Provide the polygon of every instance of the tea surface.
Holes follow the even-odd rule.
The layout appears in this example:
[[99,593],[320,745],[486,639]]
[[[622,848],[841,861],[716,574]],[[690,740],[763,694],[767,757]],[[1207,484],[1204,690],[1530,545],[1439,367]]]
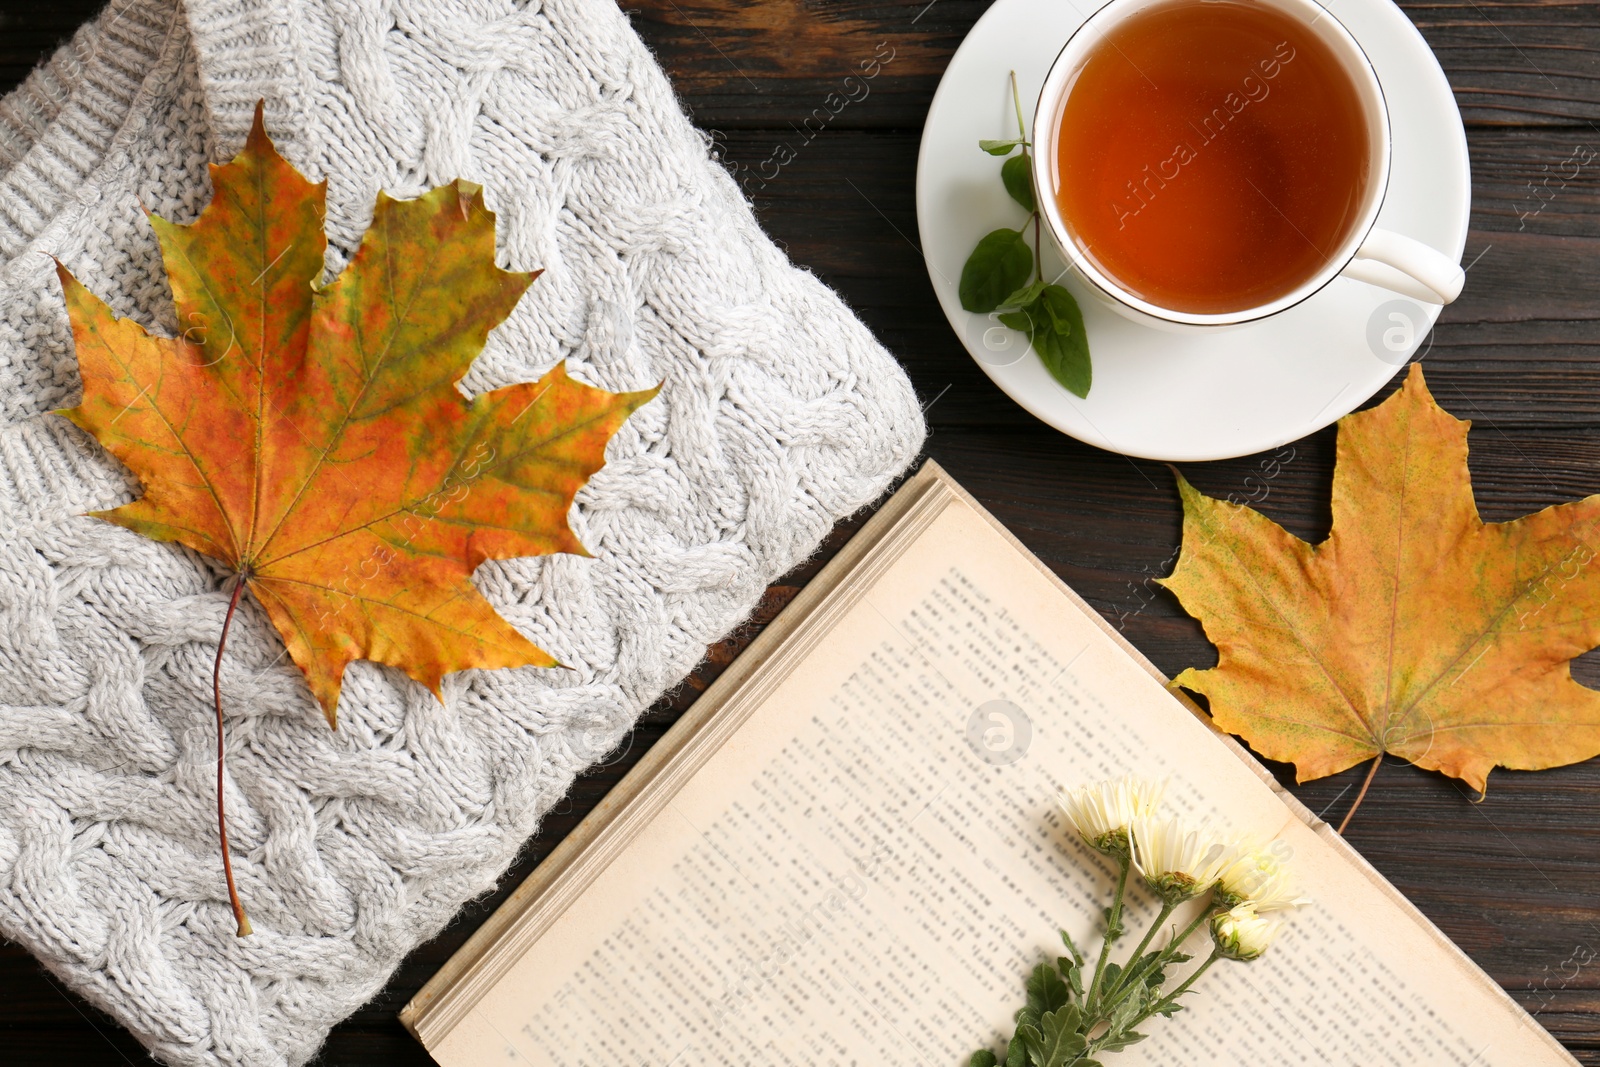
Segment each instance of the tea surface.
[[1057,203],[1081,247],[1100,270],[1137,296],[1162,307],[1189,313],[1226,313],[1261,305],[1291,292],[1323,267],[1355,224],[1372,164],[1363,105],[1345,67],[1315,31],[1284,13],[1244,0],[1180,0],[1141,12],[1116,26],[1091,53],[1069,91],[1060,119]]

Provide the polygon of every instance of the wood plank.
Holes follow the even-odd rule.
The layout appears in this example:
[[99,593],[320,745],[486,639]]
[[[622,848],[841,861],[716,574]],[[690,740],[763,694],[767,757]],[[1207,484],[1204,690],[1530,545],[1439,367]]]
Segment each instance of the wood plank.
[[[986,0],[938,0],[896,4],[873,0],[761,0],[629,0],[623,7],[673,78],[698,122],[717,129],[785,128],[800,123],[885,43],[895,54],[871,83],[869,95],[830,118],[831,129],[919,128],[943,68],[974,22],[989,6]],[[1600,27],[1587,0],[1525,0],[1438,2],[1407,0],[1400,5],[1440,58],[1469,125],[1565,125],[1591,129],[1600,118]]]
[[[628,0],[623,5],[635,27],[668,72],[697,122],[720,129],[785,128],[805,122],[836,91],[860,98],[864,90],[844,80],[871,72],[865,96],[830,118],[827,125],[836,129],[919,128],[941,73],[968,30],[988,6],[988,0],[934,0],[930,3],[894,3],[848,0],[819,4],[798,0]],[[884,63],[882,45],[892,58]]]

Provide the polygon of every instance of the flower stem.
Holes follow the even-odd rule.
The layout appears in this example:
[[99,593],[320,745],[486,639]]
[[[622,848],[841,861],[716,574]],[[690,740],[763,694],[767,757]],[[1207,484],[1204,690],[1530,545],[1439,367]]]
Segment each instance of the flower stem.
[[1137,964],[1157,932],[1161,929],[1174,910],[1175,905],[1163,902],[1161,909],[1139,944],[1128,958],[1127,963],[1114,986],[1105,992],[1108,997],[1126,986],[1137,968]]
[[1221,956],[1220,947],[1214,947],[1212,952],[1202,964],[1171,993],[1159,1000],[1148,1009],[1118,1029],[1108,1030],[1098,1038],[1090,1042],[1087,1053],[1097,1052],[1104,1047],[1104,1043],[1113,1038],[1131,1033],[1137,1027],[1154,1015],[1170,1009],[1176,1002]]
[[[1166,966],[1188,938],[1215,913],[1216,908],[1209,906],[1202,909],[1192,922],[1164,946],[1159,955],[1148,966],[1138,967],[1138,952],[1131,957],[1128,966],[1124,971],[1114,989],[1108,992],[1101,1005],[1103,1015],[1132,990],[1140,979],[1153,969]],[[1152,925],[1152,932],[1163,924],[1164,919],[1160,918]],[[1176,909],[1169,907],[1167,913]]]
[[1172,949],[1177,949],[1205,922],[1216,912],[1217,906],[1209,903],[1206,907],[1202,908],[1193,921],[1179,934],[1171,941],[1168,947]]
[[213,672],[213,686],[217,736],[217,771],[216,794],[218,824],[222,858],[229,898],[237,924],[237,937],[249,936],[253,931],[238,895],[231,863],[224,804],[224,750],[223,715],[220,685],[220,673],[228,632],[246,584],[246,577],[240,574],[230,600],[219,641]]
[[1190,989],[1195,982],[1221,957],[1221,950],[1219,945],[1213,949],[1204,962],[1177,987],[1131,1025],[1135,1026],[1159,1011],[1175,1003],[1178,998]]
[[1092,1008],[1096,1003],[1107,965],[1112,944],[1120,935],[1123,904],[1131,857],[1119,857],[1120,870],[1107,920],[1107,930],[1103,940],[1095,972],[1084,1003]]

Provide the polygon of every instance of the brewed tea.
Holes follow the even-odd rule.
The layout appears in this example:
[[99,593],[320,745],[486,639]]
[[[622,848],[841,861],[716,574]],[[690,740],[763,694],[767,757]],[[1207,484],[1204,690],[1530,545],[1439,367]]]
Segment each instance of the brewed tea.
[[1201,315],[1234,312],[1266,304],[1293,291],[1323,268],[1358,220],[1372,162],[1365,109],[1349,73],[1316,31],[1282,11],[1247,0],[1175,0],[1137,13],[1113,27],[1090,53],[1067,94],[1060,121],[1057,198],[1063,217],[1093,264],[1127,291],[1162,308]]

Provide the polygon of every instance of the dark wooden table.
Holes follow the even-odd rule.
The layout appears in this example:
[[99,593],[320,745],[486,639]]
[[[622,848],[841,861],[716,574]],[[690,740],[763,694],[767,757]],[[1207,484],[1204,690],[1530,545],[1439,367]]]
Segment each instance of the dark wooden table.
[[[689,110],[736,174],[751,175],[861,62],[885,46],[894,53],[864,99],[841,111],[772,180],[748,185],[766,229],[799,262],[838,290],[904,363],[929,410],[929,452],[1167,673],[1215,661],[1198,628],[1151,579],[1166,572],[1178,542],[1180,507],[1167,469],[1086,447],[1033,420],[995,388],[960,347],[937,306],[920,256],[912,190],[922,121],[941,72],[987,0],[626,0],[634,24],[671,74]],[[1471,465],[1483,517],[1499,521],[1600,490],[1600,310],[1600,162],[1562,166],[1600,153],[1600,5],[1580,0],[1410,0],[1402,5],[1438,54],[1466,119],[1474,176],[1467,293],[1444,312],[1426,357],[1430,384],[1444,407],[1473,421]],[[1389,760],[1348,834],[1354,845],[1586,1064],[1600,1065],[1600,961],[1600,925],[1600,762],[1536,774],[1496,773],[1481,805],[1460,784]],[[395,1020],[396,1011],[688,705],[759,627],[814,571],[820,559],[775,585],[755,622],[712,650],[696,675],[645,715],[628,743],[556,808],[497,893],[467,908],[445,934],[409,957],[380,996],[333,1032],[320,1062],[339,1065],[431,1063]],[[0,943],[0,1063],[151,1063],[119,1025],[66,992],[18,947]],[[1276,478],[1259,480],[1259,457],[1187,467],[1189,479],[1216,496],[1239,492],[1298,535],[1319,540],[1328,530],[1333,430],[1300,441]],[[0,80],[10,87],[100,4],[58,0],[49,4],[0,2]],[[1311,808],[1336,817],[1353,795],[1363,768],[1295,789]],[[1579,679],[1600,687],[1600,658],[1575,667]],[[846,522],[827,545],[836,550],[856,524]]]

